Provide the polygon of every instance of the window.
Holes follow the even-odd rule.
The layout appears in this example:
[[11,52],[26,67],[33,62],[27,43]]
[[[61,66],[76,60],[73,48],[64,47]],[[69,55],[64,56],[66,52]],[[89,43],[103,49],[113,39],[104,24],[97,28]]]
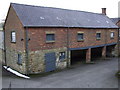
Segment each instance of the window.
[[65,58],[65,52],[60,52],[59,55],[59,60],[64,60]]
[[84,33],[78,33],[78,38],[77,36],[78,40],[79,41],[85,40],[84,39]]
[[111,32],[110,37],[111,39],[114,38],[114,32]]
[[11,32],[11,42],[14,42],[15,44],[16,40],[16,34],[13,30],[13,32]]
[[55,40],[55,34],[46,34],[46,41],[49,42],[54,42]]
[[18,54],[18,59],[17,63],[21,65],[22,63],[22,59],[21,54]]
[[96,37],[97,39],[101,39],[101,33],[96,33]]

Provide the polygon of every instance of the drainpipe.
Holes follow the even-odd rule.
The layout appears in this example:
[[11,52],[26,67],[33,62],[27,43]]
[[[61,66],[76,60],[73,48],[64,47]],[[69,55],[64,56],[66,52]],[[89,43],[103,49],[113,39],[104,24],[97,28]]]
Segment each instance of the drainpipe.
[[69,28],[68,26],[67,33],[67,67],[69,67]]
[[[118,73],[120,70],[120,35],[119,37],[120,34],[120,30],[119,32],[120,28],[119,26],[118,31]],[[118,86],[120,84],[118,79]]]
[[119,57],[119,51],[120,53],[119,48],[120,43],[119,38],[120,38],[119,35],[119,30],[120,28],[116,29],[118,30],[117,33],[118,33],[117,38],[117,42],[116,46],[118,46],[114,48],[117,48],[117,52],[116,50],[117,54],[115,56]]
[[106,47],[106,57],[107,55],[107,44],[106,46],[107,42],[107,37],[108,39],[107,35],[107,31],[109,30],[105,30],[105,46],[103,47]]
[[118,44],[118,48],[117,46],[118,50],[118,58],[120,55],[120,50],[119,52],[120,42],[120,35],[119,37],[120,34],[119,29],[120,31],[120,26],[118,29],[118,42],[117,40]]
[[5,36],[5,26],[3,26],[4,39],[4,54],[3,52],[4,56],[5,64],[7,67],[6,55],[6,49]]
[[25,31],[25,47],[26,59],[26,67],[27,71],[26,69],[26,74],[29,75],[29,61],[28,57],[29,59],[28,54],[28,28],[26,26]]
[[120,35],[119,29],[120,31],[120,26],[118,29],[118,40],[117,38],[118,42],[117,40],[118,47],[117,45],[118,52],[117,50],[118,56],[118,71],[120,71],[120,65],[119,67],[120,61],[119,59],[120,55],[120,50],[119,52],[120,48],[120,40],[119,42],[120,38],[119,34]]

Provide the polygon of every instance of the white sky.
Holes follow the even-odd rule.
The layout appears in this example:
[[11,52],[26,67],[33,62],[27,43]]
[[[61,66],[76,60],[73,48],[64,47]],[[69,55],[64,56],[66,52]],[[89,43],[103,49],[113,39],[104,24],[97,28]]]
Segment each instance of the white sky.
[[14,3],[27,4],[31,5],[44,6],[53,7],[62,8],[76,10],[86,11],[90,12],[101,13],[101,8],[107,8],[107,16],[109,16],[111,18],[118,17],[118,4],[119,0],[1,0],[0,3],[0,22],[3,19],[5,19],[7,14],[10,3],[10,2]]

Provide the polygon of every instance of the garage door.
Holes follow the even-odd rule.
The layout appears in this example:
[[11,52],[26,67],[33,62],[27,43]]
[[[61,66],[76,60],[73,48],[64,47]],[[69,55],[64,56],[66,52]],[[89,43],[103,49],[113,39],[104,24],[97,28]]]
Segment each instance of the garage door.
[[46,66],[45,71],[47,72],[52,71],[56,69],[56,59],[55,52],[51,52],[53,53],[46,53],[45,56],[45,64]]

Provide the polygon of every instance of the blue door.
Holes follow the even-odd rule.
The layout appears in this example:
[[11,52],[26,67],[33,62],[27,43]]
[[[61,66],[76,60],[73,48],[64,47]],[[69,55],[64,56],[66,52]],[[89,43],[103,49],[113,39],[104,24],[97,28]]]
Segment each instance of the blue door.
[[56,59],[55,52],[51,52],[53,53],[46,53],[45,56],[45,67],[46,65],[45,70],[47,72],[52,71],[56,69]]

